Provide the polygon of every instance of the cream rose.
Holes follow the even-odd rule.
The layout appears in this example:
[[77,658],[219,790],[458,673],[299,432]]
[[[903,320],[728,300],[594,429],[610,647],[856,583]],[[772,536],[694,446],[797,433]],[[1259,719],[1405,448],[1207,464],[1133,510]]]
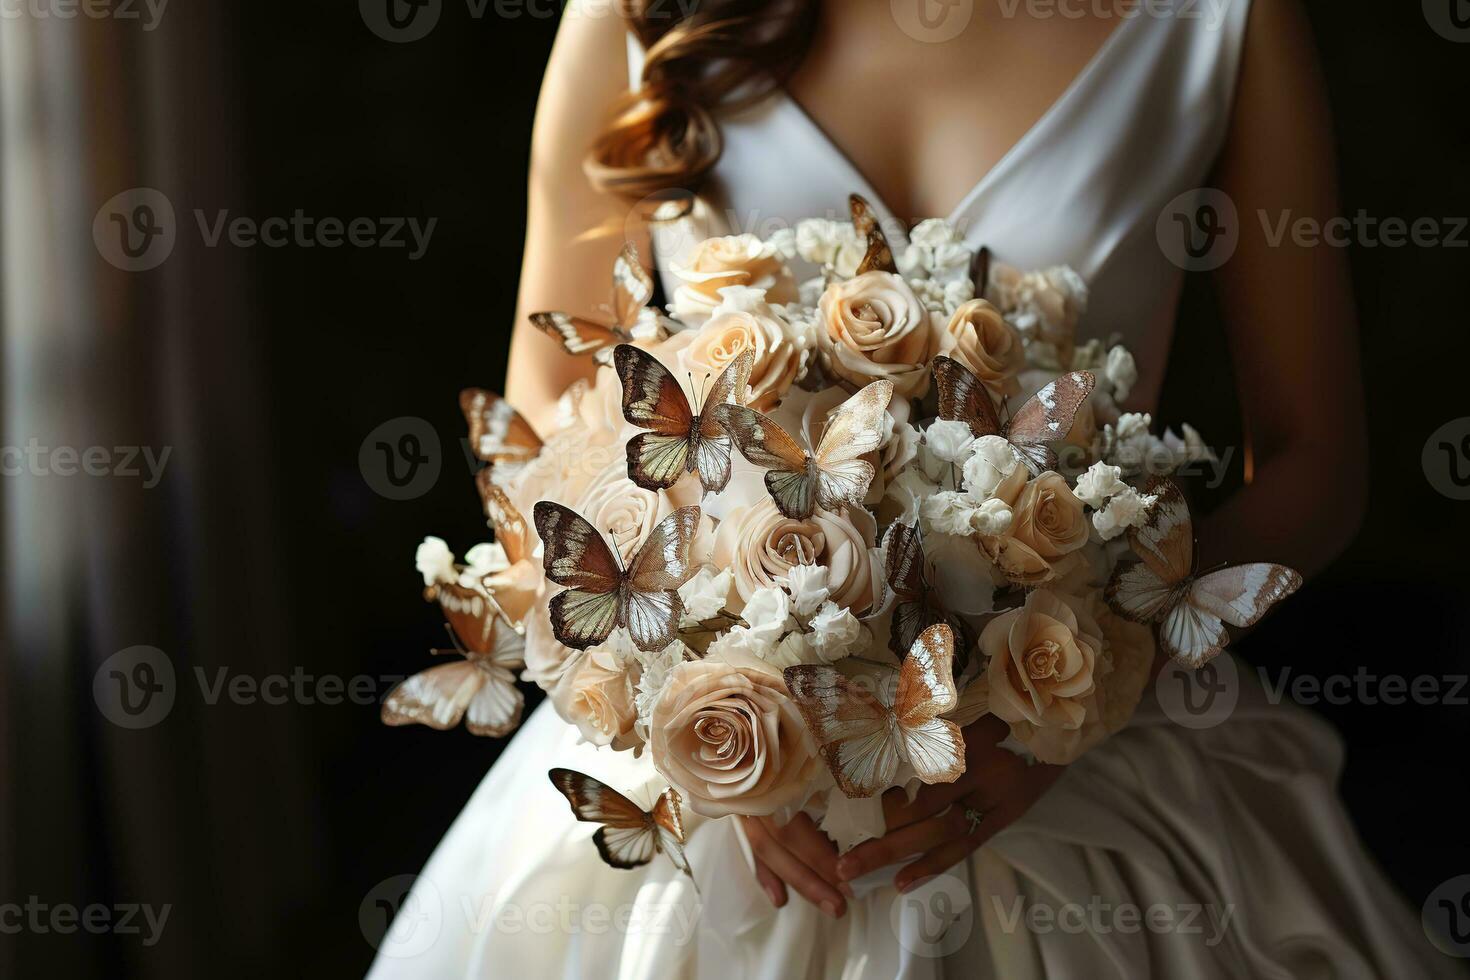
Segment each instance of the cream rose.
[[712,381],[733,360],[748,350],[755,354],[749,382],[751,396],[749,405],[757,411],[768,412],[781,400],[795,379],[801,367],[801,351],[787,336],[783,326],[764,302],[750,303],[748,297],[742,297],[741,308],[725,305],[718,307],[711,318],[697,330],[682,356],[686,369],[697,377],[706,376]]
[[884,377],[894,382],[896,394],[909,398],[923,396],[929,385],[928,361],[938,352],[939,337],[930,313],[901,276],[879,271],[872,271],[828,286],[819,300],[819,345],[829,369],[837,376],[859,386]]
[[720,289],[731,286],[745,286],[764,290],[771,303],[795,302],[798,298],[796,282],[776,252],[754,235],[743,234],[704,240],[694,249],[685,263],[675,265],[673,272],[684,283],[676,288],[670,310],[676,316],[686,319],[698,319],[709,316],[721,302]]
[[971,370],[993,395],[1003,397],[1015,395],[1020,389],[1017,376],[1025,364],[1024,346],[1020,335],[1004,318],[997,308],[983,299],[974,299],[957,308],[947,324],[941,345],[945,352]]
[[875,573],[868,550],[874,546],[877,527],[870,513],[860,508],[848,508],[844,515],[818,509],[808,520],[800,521],[783,516],[768,495],[762,495],[755,503],[728,513],[715,533],[712,558],[717,567],[731,569],[738,602],[731,602],[737,611],[761,588],[780,587],[795,565],[819,565],[828,569],[827,586],[831,602],[860,614],[870,608],[875,598]]
[[778,670],[754,657],[731,653],[677,664],[653,707],[649,728],[649,745],[655,769],[678,788],[693,811],[713,818],[730,814],[765,815],[801,806],[820,767],[811,738]]
[[598,649],[590,651],[571,670],[564,683],[559,685],[553,702],[558,714],[576,726],[585,740],[595,745],[610,745],[615,749],[628,748],[638,741],[633,731],[638,718],[635,706],[637,671],[624,668],[612,652]]
[[1026,472],[1023,466],[1004,479],[994,495],[1008,503],[1014,519],[1005,535],[979,537],[979,546],[1009,580],[1022,584],[1038,584],[1064,572],[1070,567],[1070,556],[1087,544],[1090,526],[1082,503],[1072,492],[1065,479],[1057,473],[1048,471],[1018,487]]
[[989,658],[986,670],[990,710],[1001,719],[1010,723],[1025,722],[1040,728],[1080,729],[1087,717],[1087,700],[1095,691],[1095,675],[1103,645],[1102,632],[1081,599],[1039,588],[1029,594],[1024,605],[995,617],[980,634],[979,646]]

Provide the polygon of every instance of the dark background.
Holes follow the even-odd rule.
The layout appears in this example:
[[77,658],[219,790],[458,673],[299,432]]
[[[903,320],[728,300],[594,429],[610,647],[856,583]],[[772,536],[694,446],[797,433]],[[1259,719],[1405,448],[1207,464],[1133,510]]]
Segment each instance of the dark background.
[[[126,277],[97,263],[104,319],[144,327],[99,341],[86,376],[127,394],[127,428],[143,443],[177,445],[181,461],[160,490],[119,507],[117,546],[93,558],[114,573],[104,589],[85,574],[54,600],[69,618],[9,674],[5,733],[9,746],[6,896],[42,895],[54,902],[173,902],[163,941],[145,950],[134,936],[24,936],[13,975],[228,976],[282,967],[294,975],[359,976],[371,959],[358,908],[377,882],[417,870],[497,754],[500,744],[458,732],[383,728],[375,704],[205,705],[188,685],[167,721],[141,733],[102,722],[90,700],[92,670],[113,651],[137,642],[166,648],[182,676],[195,664],[247,674],[370,675],[379,695],[443,641],[438,612],[422,601],[412,553],[425,533],[442,535],[459,554],[485,534],[465,457],[455,393],[468,384],[501,388],[523,232],[525,167],[535,97],[557,22],[552,16],[472,17],[463,3],[447,0],[435,31],[415,43],[390,44],[368,30],[352,2],[242,3],[171,8],[156,35],[90,36],[86,94],[94,117],[123,113],[135,138],[100,135],[86,215],[122,187],[164,188],[186,222],[193,207],[252,215],[437,217],[428,254],[410,262],[402,249],[203,248],[186,234],[163,270]],[[1456,674],[1470,671],[1464,504],[1434,492],[1420,462],[1425,439],[1444,422],[1470,413],[1462,372],[1470,356],[1463,291],[1470,249],[1354,248],[1372,437],[1373,482],[1369,518],[1351,550],[1238,649],[1259,665],[1291,664],[1300,673]],[[1337,119],[1344,214],[1443,218],[1470,214],[1470,150],[1462,93],[1470,51],[1433,33],[1417,5],[1310,1]],[[1470,870],[1464,824],[1470,711],[1461,706],[1318,706],[1348,743],[1342,790],[1363,838],[1415,909],[1441,880]],[[1190,277],[1161,422],[1191,421],[1218,445],[1240,440],[1209,277]],[[379,424],[406,415],[428,420],[444,446],[442,475],[423,497],[398,503],[375,494],[357,466],[360,443]],[[112,613],[93,608],[100,588]]]

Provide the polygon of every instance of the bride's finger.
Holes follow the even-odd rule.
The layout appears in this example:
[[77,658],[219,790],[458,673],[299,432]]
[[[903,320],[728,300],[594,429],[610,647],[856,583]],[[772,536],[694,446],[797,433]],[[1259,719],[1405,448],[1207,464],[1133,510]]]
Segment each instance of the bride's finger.
[[845,914],[846,904],[840,892],[794,854],[773,834],[763,818],[757,818],[746,827],[753,852],[768,868],[788,886],[834,919]]
[[788,898],[785,886],[779,877],[775,875],[758,855],[753,854],[756,875],[759,882],[774,906],[778,908],[783,907],[786,903]]
[[843,880],[851,880],[869,872],[912,856],[924,854],[966,833],[970,828],[960,806],[952,806],[943,812],[903,827],[878,838],[861,843],[837,862],[837,873]]
[[952,840],[930,851],[917,860],[901,869],[895,876],[894,885],[901,892],[906,892],[923,880],[946,871],[964,859],[979,846],[979,841],[973,838],[982,836],[983,832],[978,832],[974,835],[966,836],[956,840]]
[[807,814],[799,813],[791,821],[777,829],[773,828],[773,835],[777,837],[807,865],[850,898],[852,892],[838,874],[836,868],[838,857],[835,845]]

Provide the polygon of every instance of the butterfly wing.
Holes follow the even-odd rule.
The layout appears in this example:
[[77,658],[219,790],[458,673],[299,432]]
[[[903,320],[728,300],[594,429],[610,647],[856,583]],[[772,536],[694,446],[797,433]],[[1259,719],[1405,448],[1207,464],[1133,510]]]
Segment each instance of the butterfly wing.
[[625,796],[595,778],[569,769],[553,768],[547,773],[553,784],[567,799],[577,820],[602,824],[593,839],[604,861],[615,868],[631,869],[648,863],[658,850],[658,835],[651,817]]
[[623,575],[614,556],[601,535],[590,523],[570,509],[550,501],[539,501],[534,509],[534,520],[544,548],[543,567],[548,580],[568,588],[550,599],[549,608],[554,634],[559,642],[574,649],[585,649],[603,642],[622,617],[622,593]]
[[1056,456],[1049,444],[1067,436],[1073,425],[1077,413],[1095,386],[1095,377],[1089,372],[1079,371],[1066,374],[1047,384],[1023,404],[1011,419],[1006,429],[1006,437],[1020,453],[1033,474],[1056,467]]
[[631,424],[650,431],[634,437],[627,444],[629,476],[641,488],[653,490],[670,488],[689,469],[692,428],[695,420],[687,397],[673,375],[652,355],[632,345],[622,344],[614,350],[614,364],[622,384],[622,408],[625,419]]
[[856,274],[861,275],[870,271],[880,271],[894,273],[898,271],[888,242],[869,203],[861,195],[851,194],[849,200],[851,217],[855,228],[865,241],[867,246],[865,254],[856,269]]
[[529,462],[541,451],[542,441],[528,421],[503,398],[492,391],[478,388],[470,388],[462,391],[459,397],[461,409],[468,425],[471,450],[477,458],[492,465],[517,465]]
[[628,630],[636,646],[645,651],[662,650],[675,640],[683,606],[677,590],[690,576],[690,549],[699,524],[700,512],[699,507],[689,506],[674,511],[655,527],[630,563],[626,579],[626,617]]
[[714,411],[715,407],[728,403],[733,396],[736,404],[744,404],[748,391],[749,377],[753,368],[755,356],[753,350],[747,350],[729,363],[717,377],[701,407],[694,444],[695,468],[699,475],[703,489],[707,492],[719,492],[727,485],[730,477],[733,442]]
[[921,633],[901,665],[894,711],[904,755],[922,782],[929,784],[955,781],[965,770],[964,740],[958,725],[939,716],[953,710],[959,702],[953,678],[955,637],[949,625],[939,624],[927,628]]
[[890,785],[898,769],[899,749],[894,741],[893,713],[872,694],[832,667],[821,665],[799,665],[786,668],[784,676],[787,685],[819,747],[820,754],[843,792],[850,798],[868,797]]
[[890,626],[890,649],[900,655],[911,647],[925,625],[925,607],[923,599],[926,588],[924,581],[924,558],[919,532],[916,526],[895,522],[886,533],[884,541],[885,567],[885,580],[897,600]]
[[726,404],[715,407],[713,414],[745,458],[753,464],[767,469],[765,484],[779,510],[790,519],[805,519],[812,514],[815,504],[815,479],[809,455],[780,425],[760,413],[741,405]]
[[1105,590],[1105,596],[1111,608],[1125,618],[1137,623],[1150,623],[1159,621],[1178,602],[1181,590],[1178,585],[1165,582],[1147,563],[1141,561],[1122,564],[1115,569]]
[[659,847],[681,871],[692,875],[684,850],[686,838],[682,820],[681,798],[676,790],[671,787],[660,796],[655,805],[651,815],[657,838]]
[[1221,622],[1240,627],[1253,626],[1277,602],[1293,593],[1302,584],[1300,575],[1288,567],[1269,563],[1254,563],[1224,568],[1201,576],[1190,583],[1183,599],[1168,614],[1160,631],[1161,643],[1172,657],[1197,669],[1222,652],[1227,634]]
[[472,734],[489,737],[501,737],[513,731],[520,722],[524,705],[523,695],[514,683],[514,675],[508,670],[499,668],[487,670],[481,666],[480,671],[486,676],[478,692],[468,703],[465,713],[465,725]]
[[1144,491],[1157,497],[1144,524],[1129,529],[1128,535],[1131,548],[1159,579],[1171,586],[1179,585],[1192,573],[1194,560],[1194,538],[1188,505],[1178,485],[1169,480],[1153,480]]
[[531,557],[529,530],[523,516],[511,502],[502,489],[486,480],[479,488],[488,522],[495,532],[495,539],[504,549],[508,561],[513,565]]
[[384,700],[380,717],[385,724],[395,726],[422,724],[437,730],[447,730],[455,727],[464,716],[466,710],[488,679],[488,675],[469,661],[459,660],[452,663],[435,666],[412,676],[395,686]]
[[1159,645],[1168,655],[1181,663],[1194,667],[1202,666],[1222,651],[1228,639],[1224,625],[1219,618],[1185,601],[1178,601],[1165,613],[1158,630]]
[[870,383],[843,403],[828,420],[813,458],[816,474],[816,498],[822,507],[832,510],[844,505],[861,506],[875,472],[871,463],[861,457],[876,450],[883,440],[883,418],[893,394],[893,382],[882,380]]
[[593,320],[557,311],[531,313],[529,318],[533,325],[562,344],[564,350],[571,355],[596,354],[632,338],[625,330],[603,324]]
[[945,420],[965,422],[976,437],[1001,434],[1002,427],[988,391],[976,375],[956,360],[940,354],[934,358],[931,368],[938,392],[938,417]]
[[474,589],[464,587],[454,582],[440,582],[433,587],[434,595],[454,632],[465,649],[472,651],[487,651],[491,649],[491,640],[496,620],[494,606],[483,594]]
[[654,283],[652,278],[642,266],[635,248],[630,244],[625,244],[613,265],[613,300],[617,326],[625,331],[634,325],[654,294]]

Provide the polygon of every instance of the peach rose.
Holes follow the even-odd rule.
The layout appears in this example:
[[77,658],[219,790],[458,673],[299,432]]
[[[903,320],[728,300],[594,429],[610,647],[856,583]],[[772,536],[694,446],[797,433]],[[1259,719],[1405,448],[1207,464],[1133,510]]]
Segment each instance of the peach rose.
[[732,286],[745,286],[764,290],[770,303],[795,302],[798,298],[796,283],[779,256],[756,236],[747,234],[708,239],[700,243],[682,264],[676,264],[672,272],[684,282],[675,291],[670,310],[675,316],[685,319],[697,319],[709,316],[721,302],[720,289]]
[[946,327],[942,345],[948,347],[947,353],[971,370],[994,396],[1005,397],[1015,395],[1021,390],[1016,378],[1025,363],[1024,346],[1019,333],[1005,321],[1000,311],[984,299],[974,299],[957,307]]
[[[628,478],[626,454],[604,467],[570,506],[613,542],[625,566],[637,552],[657,524],[680,506],[697,505],[700,501],[700,490],[695,480],[682,481],[667,491],[656,491],[640,488]],[[700,552],[695,550],[695,565],[702,559]]]
[[1021,584],[1035,584],[1046,581],[1067,570],[1071,563],[1070,556],[1087,544],[1090,526],[1082,504],[1059,473],[1048,471],[1018,487],[1026,472],[1024,467],[1019,467],[1001,482],[994,495],[1010,505],[1013,515],[1011,527],[1003,536],[980,536],[978,542],[982,550],[1009,580]]
[[636,671],[626,671],[620,667],[615,656],[609,651],[594,648],[574,666],[563,684],[559,684],[553,703],[559,715],[576,726],[585,740],[597,746],[609,745],[618,750],[630,747],[638,741],[633,731],[637,720],[635,701]]
[[800,712],[790,699],[781,673],[762,661],[736,652],[681,663],[674,667],[653,708],[649,725],[649,745],[655,769],[678,788],[693,811],[713,818],[730,814],[765,815],[801,806],[822,768]]
[[733,570],[733,587],[740,600],[731,605],[738,612],[757,590],[778,586],[793,566],[800,564],[826,566],[831,600],[858,615],[872,606],[875,595],[875,570],[870,561],[869,549],[875,546],[876,525],[872,515],[862,508],[848,508],[844,515],[817,509],[808,520],[799,521],[782,516],[768,494],[763,494],[754,504],[728,512],[715,533],[712,559],[717,567]]
[[893,381],[897,396],[921,397],[929,388],[929,360],[938,352],[939,338],[932,316],[901,276],[879,271],[873,271],[829,285],[820,298],[818,342],[830,372],[858,386],[883,378]]
[[1050,764],[1069,764],[1126,725],[1132,717],[1148,683],[1155,653],[1152,631],[1146,626],[1129,622],[1113,614],[1103,602],[1092,601],[1091,610],[1104,638],[1104,654],[1095,668],[1096,683],[1092,694],[1079,700],[1085,712],[1082,724],[1074,729],[1051,726],[1039,726],[1024,720],[1011,722],[1011,734],[1029,749],[1038,760]]
[[563,682],[575,674],[575,669],[583,658],[584,653],[565,646],[555,638],[550,620],[547,594],[543,592],[541,599],[533,606],[525,624],[524,671],[521,678],[536,684],[556,699]]
[[795,379],[801,367],[801,350],[788,339],[782,326],[764,302],[753,303],[743,296],[740,309],[728,304],[717,307],[713,316],[696,331],[683,355],[684,367],[698,379],[702,376],[713,380],[728,364],[747,350],[754,351],[754,362],[749,380],[751,398],[748,405],[758,411],[769,412],[781,400]]
[[982,631],[978,645],[989,658],[986,670],[990,710],[1001,719],[1011,723],[1026,722],[1039,728],[1060,728],[1074,731],[1082,727],[1087,715],[1087,700],[1095,693],[1095,674],[1103,646],[1102,632],[1082,599],[1041,589],[1030,592],[1024,605],[995,617]]

